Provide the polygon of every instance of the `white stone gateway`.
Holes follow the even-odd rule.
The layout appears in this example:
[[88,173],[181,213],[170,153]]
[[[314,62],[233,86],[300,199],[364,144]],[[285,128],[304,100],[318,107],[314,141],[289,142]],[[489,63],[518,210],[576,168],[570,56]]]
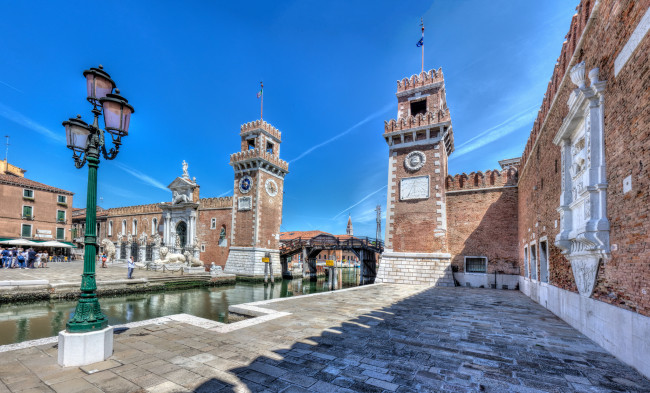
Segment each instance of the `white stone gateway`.
[[553,142],[561,147],[561,196],[559,209],[560,217],[560,231],[555,240],[555,245],[561,249],[571,264],[575,281],[581,296],[590,297],[593,292],[600,263],[605,263],[610,257],[609,231],[610,225],[607,216],[606,194],[607,186],[604,146],[604,113],[603,109],[605,81],[598,81],[599,69],[595,68],[589,72],[590,86],[585,86],[585,63],[581,62],[570,70],[571,81],[578,87],[571,93],[568,102],[569,112],[554,138]]

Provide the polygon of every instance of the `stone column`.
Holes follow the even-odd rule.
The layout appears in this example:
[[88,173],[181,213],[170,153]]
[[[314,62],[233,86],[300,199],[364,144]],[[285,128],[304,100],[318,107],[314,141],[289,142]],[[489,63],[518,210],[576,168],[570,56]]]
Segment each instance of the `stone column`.
[[146,262],[146,242],[144,245],[140,245],[138,252],[139,255],[138,260],[140,262]]
[[128,262],[130,258],[131,254],[131,243],[128,243],[128,242],[123,245],[126,247],[125,260]]
[[152,247],[152,261],[156,261],[156,260],[160,259],[160,246],[159,246],[155,244]]

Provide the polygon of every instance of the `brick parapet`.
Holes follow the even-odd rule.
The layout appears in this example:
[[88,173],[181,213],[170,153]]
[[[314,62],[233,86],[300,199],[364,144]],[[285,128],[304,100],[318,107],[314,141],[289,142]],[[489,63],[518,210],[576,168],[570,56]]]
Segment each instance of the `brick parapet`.
[[234,164],[239,162],[258,158],[265,160],[278,167],[288,172],[288,163],[272,154],[262,151],[258,148],[250,149],[251,150],[242,151],[231,154],[230,159],[230,165],[234,165]]
[[227,197],[221,197],[203,198],[199,200],[199,209],[232,209],[232,203],[233,197],[229,196]]
[[268,123],[262,120],[257,120],[255,121],[246,123],[241,126],[240,136],[243,136],[249,133],[251,133],[257,130],[262,130],[266,132],[281,141],[281,133],[279,130]]
[[469,174],[464,173],[453,175],[455,176],[448,175],[446,179],[446,191],[472,190],[476,189],[497,188],[511,186],[516,186],[518,182],[518,172],[516,168],[511,168],[504,170],[492,170],[473,172]]
[[405,78],[397,81],[397,92],[400,93],[409,90],[435,83],[440,82],[444,82],[444,78],[443,73],[441,67],[437,70],[433,69],[426,72],[422,71],[419,75],[413,75],[409,78]]
[[108,216],[117,216],[137,214],[150,213],[155,213],[162,212],[160,205],[156,203],[157,204],[151,204],[139,205],[123,207],[110,208],[105,210]]
[[576,8],[577,13],[573,15],[568,33],[562,47],[559,58],[558,58],[537,116],[525,147],[521,160],[521,167],[523,171],[537,139],[541,129],[555,101],[555,98],[570,67],[574,65],[575,61],[572,61],[582,41],[582,36],[584,32],[592,13],[593,8],[597,1],[593,0],[582,0]]
[[450,122],[451,118],[449,109],[439,109],[435,111],[429,111],[422,114],[418,114],[414,116],[410,115],[402,118],[385,121],[385,131],[384,136],[393,132],[431,125],[435,125],[441,123]]

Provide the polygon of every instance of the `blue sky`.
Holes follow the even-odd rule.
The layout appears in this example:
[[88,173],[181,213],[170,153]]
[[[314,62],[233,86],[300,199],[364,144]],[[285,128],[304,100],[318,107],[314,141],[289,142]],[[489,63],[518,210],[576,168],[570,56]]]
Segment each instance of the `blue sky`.
[[0,136],[10,135],[9,162],[25,169],[28,178],[75,192],[74,207],[85,207],[87,169],[77,170],[65,145],[62,121],[79,113],[89,122],[91,106],[85,101],[84,69],[103,64],[136,111],[132,118],[130,131],[116,160],[100,163],[98,193],[105,208],[171,200],[166,186],[181,173],[181,160],[188,161],[190,175],[196,177],[203,197],[232,195],[233,173],[228,156],[239,149],[239,125],[259,118],[258,82],[264,81],[264,119],[282,131],[281,157],[291,164],[285,182],[283,230],[319,230],[344,234],[348,211],[352,216],[356,235],[375,235],[375,205],[385,210],[388,149],[382,135],[384,121],[396,117],[396,80],[420,72],[419,25],[422,16],[425,24],[425,69],[443,68],[456,145],[449,164],[449,174],[498,168],[498,160],[521,155],[578,1],[561,0],[538,2],[520,0],[426,1],[271,1],[265,2],[165,1],[49,2],[0,0],[4,23],[0,24],[2,59],[0,63]]

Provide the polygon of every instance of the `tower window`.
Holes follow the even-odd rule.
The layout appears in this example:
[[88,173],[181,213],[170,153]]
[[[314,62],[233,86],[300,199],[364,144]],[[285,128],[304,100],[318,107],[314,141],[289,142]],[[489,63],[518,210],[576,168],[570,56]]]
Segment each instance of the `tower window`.
[[270,154],[273,154],[273,150],[274,146],[273,143],[269,142],[267,142],[266,147],[266,152]]
[[411,108],[411,115],[414,116],[421,113],[422,114],[426,113],[426,100],[420,100],[422,101],[411,102],[410,104]]
[[250,139],[247,141],[248,145],[248,150],[256,149],[255,148],[255,141],[254,139]]

